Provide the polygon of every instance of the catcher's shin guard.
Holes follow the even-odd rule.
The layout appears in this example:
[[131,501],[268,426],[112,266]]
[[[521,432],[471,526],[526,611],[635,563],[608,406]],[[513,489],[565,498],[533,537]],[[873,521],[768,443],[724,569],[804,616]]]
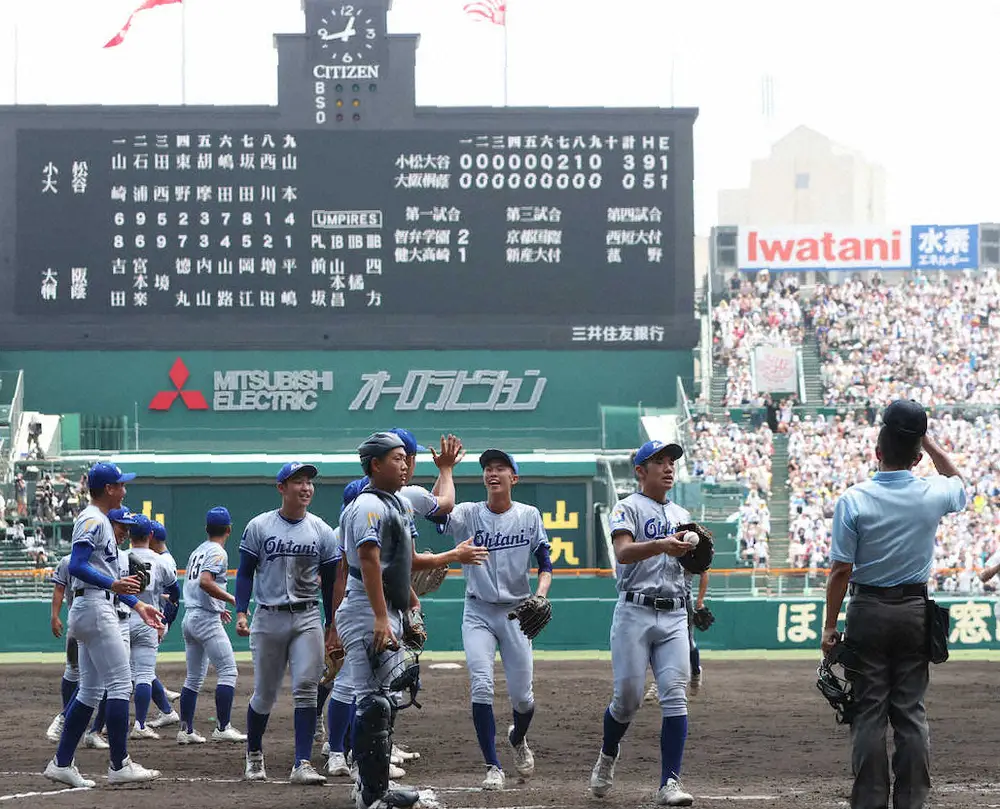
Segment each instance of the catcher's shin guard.
[[391,750],[391,723],[392,709],[388,698],[380,694],[372,694],[361,699],[357,706],[354,756],[358,766],[362,797],[365,806],[370,806],[389,790],[389,770]]

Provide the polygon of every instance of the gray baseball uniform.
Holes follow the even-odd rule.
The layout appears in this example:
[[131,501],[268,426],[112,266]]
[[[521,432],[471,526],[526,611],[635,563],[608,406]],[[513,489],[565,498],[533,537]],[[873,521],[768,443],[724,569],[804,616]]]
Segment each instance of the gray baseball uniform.
[[219,543],[208,540],[199,545],[192,553],[187,563],[187,574],[183,590],[185,613],[182,626],[185,648],[187,671],[184,687],[197,693],[203,684],[210,663],[215,667],[219,685],[236,686],[237,668],[231,641],[219,616],[228,609],[228,603],[212,597],[200,587],[202,573],[211,573],[216,584],[225,590],[227,584],[228,554],[224,546]]
[[[68,554],[60,559],[52,573],[51,579],[52,583],[62,586],[64,590],[64,600],[68,613],[72,606],[74,596],[69,569],[70,555]],[[67,655],[63,678],[69,682],[75,683],[79,681],[79,667],[71,664]],[[65,640],[67,647],[72,639],[67,627],[65,633]]]
[[474,546],[487,548],[489,556],[481,566],[463,565],[466,587],[462,629],[463,642],[471,684],[472,702],[492,705],[494,697],[494,660],[498,645],[513,710],[523,714],[533,709],[532,672],[533,667],[531,642],[521,631],[518,623],[507,618],[511,608],[531,596],[530,573],[538,548],[549,544],[540,512],[533,506],[515,502],[510,509],[500,515],[490,511],[485,502],[458,504],[448,518],[445,529],[459,544],[472,536]]
[[[159,638],[155,629],[147,625],[138,614],[130,610],[128,620],[130,640],[130,656],[133,684],[151,684],[155,676],[156,657],[159,645]],[[138,594],[138,599],[159,609],[162,605],[161,597],[167,587],[176,582],[176,573],[171,571],[161,560],[161,556],[148,548],[134,548],[129,552],[143,562],[150,565],[150,582],[145,589]]]
[[[658,688],[663,717],[687,715],[686,685],[690,677],[689,643],[686,606],[687,590],[683,568],[675,557],[660,554],[635,563],[617,566],[616,577],[619,596],[614,612],[610,640],[614,681],[614,694],[610,707],[611,716],[623,725],[631,722],[641,703],[645,686],[646,667],[651,664]],[[612,535],[626,531],[638,542],[661,539],[673,533],[677,525],[690,521],[689,512],[672,502],[660,503],[639,492],[622,499],[613,509],[610,520]],[[669,609],[658,609],[641,603],[643,597],[672,600],[669,604],[660,602]]]
[[336,551],[333,530],[326,522],[312,514],[293,522],[283,517],[277,509],[254,517],[245,529],[239,549],[256,557],[257,565],[254,577],[254,596],[257,606],[251,627],[250,644],[254,665],[254,693],[250,703],[254,712],[266,715],[271,711],[287,667],[291,670],[293,699],[296,707],[315,709],[317,688],[322,672],[325,654],[323,625],[317,600],[320,594],[319,566],[335,561]]

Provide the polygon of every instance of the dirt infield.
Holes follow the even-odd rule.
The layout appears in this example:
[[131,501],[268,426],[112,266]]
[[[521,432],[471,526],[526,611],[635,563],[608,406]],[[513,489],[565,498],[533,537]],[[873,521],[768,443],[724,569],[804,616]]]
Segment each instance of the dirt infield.
[[[652,806],[659,772],[659,708],[645,705],[626,737],[612,795],[602,802],[588,796],[587,780],[600,743],[602,713],[610,694],[610,663],[543,662],[536,664],[537,715],[529,736],[538,768],[530,783],[516,783],[509,749],[498,747],[509,771],[507,791],[485,794],[477,789],[484,773],[471,722],[465,669],[424,669],[423,711],[407,710],[397,724],[397,741],[422,752],[403,782],[434,789],[446,808],[564,809],[601,805],[618,809]],[[701,807],[782,807],[810,809],[848,805],[849,776],[847,735],[815,688],[815,665],[797,662],[705,661],[705,686],[693,702],[683,782]],[[297,787],[286,783],[292,760],[291,704],[286,688],[264,739],[270,784],[242,783],[242,748],[237,746],[178,747],[169,732],[160,741],[132,742],[131,751],[137,761],[163,770],[164,779],[146,787],[116,788],[102,786],[107,760],[104,751],[80,750],[77,760],[84,774],[98,779],[97,791],[65,791],[38,775],[55,748],[43,734],[56,709],[61,668],[8,666],[2,669],[0,741],[0,801],[11,807],[145,807],[189,809],[193,806],[283,809],[349,809],[348,787],[341,778],[323,787]],[[954,662],[934,668],[929,703],[934,762],[932,807],[1000,807],[1000,786],[989,783],[1000,742],[1000,725],[994,720],[998,695],[996,666],[984,663]],[[241,663],[234,720],[242,730],[252,681],[248,665]],[[197,728],[209,731],[213,708],[211,679],[200,701]],[[509,717],[502,675],[498,667],[497,720],[500,737]],[[181,688],[182,666],[167,663],[159,673],[168,687]]]

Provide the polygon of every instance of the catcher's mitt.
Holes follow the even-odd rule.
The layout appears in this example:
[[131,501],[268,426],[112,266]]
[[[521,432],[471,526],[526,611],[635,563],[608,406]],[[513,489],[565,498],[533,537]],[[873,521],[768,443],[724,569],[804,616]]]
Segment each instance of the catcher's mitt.
[[323,675],[320,681],[322,685],[327,686],[333,681],[343,666],[346,658],[346,652],[342,647],[338,647],[332,650],[327,649],[325,654]]
[[702,608],[694,610],[692,617],[692,622],[695,628],[701,631],[707,631],[714,622],[715,618],[710,608],[703,606]]
[[427,633],[422,612],[418,609],[414,608],[403,614],[403,641],[412,648],[422,650],[427,639]]
[[[448,566],[446,565],[437,568],[413,571],[411,577],[411,586],[418,598],[423,596],[428,593],[438,590],[447,576]],[[425,553],[430,553],[430,551],[425,551]]]
[[710,568],[714,557],[714,544],[712,532],[697,523],[692,522],[680,525],[675,530],[675,536],[682,539],[684,533],[691,531],[699,535],[699,542],[696,547],[679,558],[680,564],[690,573],[695,575],[703,573]]
[[131,552],[128,556],[129,570],[129,576],[133,576],[139,579],[140,585],[140,592],[145,591],[151,582],[151,576],[150,574],[152,563],[145,563]]
[[519,621],[521,631],[526,635],[529,640],[533,640],[547,624],[551,620],[552,612],[551,604],[544,596],[532,595],[507,615],[509,619]]

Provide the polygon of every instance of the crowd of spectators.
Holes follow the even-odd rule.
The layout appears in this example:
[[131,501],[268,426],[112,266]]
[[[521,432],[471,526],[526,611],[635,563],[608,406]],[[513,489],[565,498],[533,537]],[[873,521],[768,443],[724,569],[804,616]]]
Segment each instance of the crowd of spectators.
[[36,567],[44,567],[51,563],[53,525],[61,523],[71,523],[88,502],[85,475],[78,480],[59,472],[45,472],[35,484],[33,496],[29,497],[31,487],[22,474],[16,475],[8,500],[0,493],[0,539],[5,549],[23,552],[28,561]]

